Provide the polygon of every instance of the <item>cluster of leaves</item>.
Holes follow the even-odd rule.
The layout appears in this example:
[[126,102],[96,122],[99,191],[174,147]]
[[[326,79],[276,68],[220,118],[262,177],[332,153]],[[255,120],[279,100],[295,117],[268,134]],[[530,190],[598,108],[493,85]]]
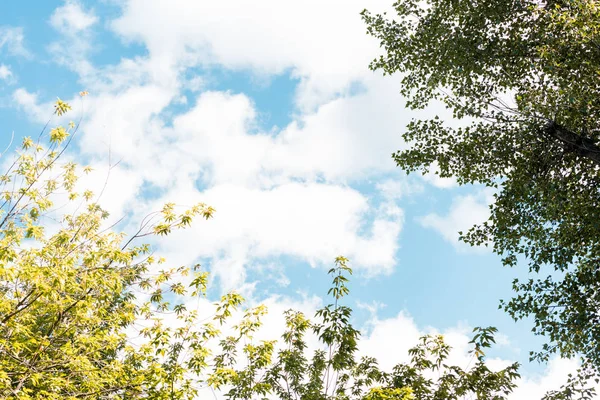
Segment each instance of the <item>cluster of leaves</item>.
[[507,266],[515,266],[519,257],[527,258],[532,279],[514,282],[515,298],[500,305],[515,319],[533,316],[535,323],[532,331],[549,339],[540,351],[531,352],[532,359],[546,362],[553,353],[566,357],[583,356],[584,370],[600,369],[600,175],[600,9],[598,0],[399,0],[394,5],[396,16],[362,14],[370,35],[379,39],[385,54],[373,61],[370,68],[389,74],[401,74],[402,91],[412,109],[424,108],[433,101],[442,101],[461,122],[459,127],[451,127],[439,118],[412,121],[403,135],[410,147],[393,155],[398,165],[406,171],[428,171],[434,167],[442,177],[454,177],[462,184],[483,184],[496,190],[490,219],[462,235],[463,240],[473,245],[492,245]]
[[[485,365],[483,349],[490,347],[494,342],[493,335],[495,328],[478,328],[472,341],[474,365],[469,369],[447,365],[446,360],[451,349],[443,340],[441,335],[422,337],[419,344],[409,351],[411,358],[410,362],[396,365],[391,372],[382,372],[374,358],[366,356],[358,357],[360,333],[351,324],[352,310],[338,301],[348,293],[347,276],[351,271],[345,258],[338,257],[334,268],[329,271],[333,276],[333,285],[329,292],[333,299],[332,303],[318,310],[313,322],[300,312],[292,310],[287,311],[285,315],[287,327],[279,347],[276,341],[255,341],[252,336],[260,326],[259,312],[250,312],[238,328],[237,335],[228,337],[220,342],[221,351],[215,370],[218,374],[210,377],[209,382],[216,387],[227,386],[226,398],[235,399],[266,398],[320,400],[332,399],[347,400],[380,400],[387,399],[406,400],[463,399],[475,397],[479,399],[505,399],[515,386],[518,364],[513,364],[499,371],[492,371]],[[316,349],[309,349],[312,337],[319,344]],[[238,357],[240,351],[244,357]]]
[[[137,232],[130,236],[115,232],[107,223],[108,213],[100,207],[92,192],[77,190],[78,167],[70,162],[60,164],[59,160],[77,130],[77,125],[71,122],[68,128],[59,127],[41,133],[37,140],[25,138],[18,156],[0,178],[0,359],[0,397],[25,399],[194,398],[195,392],[193,374],[203,368],[204,341],[219,332],[208,324],[197,324],[195,311],[188,311],[182,303],[171,306],[164,298],[167,294],[177,298],[204,296],[207,274],[197,269],[184,268],[159,270],[164,260],[154,258],[148,245],[135,245],[136,239],[149,235],[166,234],[173,229],[186,228],[194,217],[210,218],[215,210],[202,203],[178,214],[171,203],[145,219]],[[222,315],[240,304],[240,297],[232,294],[223,298],[219,310]],[[163,325],[162,320],[167,313],[176,313],[177,328]],[[57,100],[54,113],[61,116],[71,108],[67,103]],[[183,358],[181,348],[200,349]],[[66,204],[54,205],[55,200],[67,198]],[[46,148],[41,144],[46,134],[50,145]]]

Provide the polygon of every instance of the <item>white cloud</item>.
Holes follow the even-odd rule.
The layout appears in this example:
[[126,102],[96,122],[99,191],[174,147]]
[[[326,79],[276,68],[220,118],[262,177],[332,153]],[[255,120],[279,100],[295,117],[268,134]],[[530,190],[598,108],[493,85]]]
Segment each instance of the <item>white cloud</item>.
[[[403,217],[402,211],[392,203],[372,210],[368,197],[344,185],[344,180],[351,178],[351,172],[368,176],[389,168],[381,163],[378,143],[369,148],[373,136],[350,147],[346,144],[367,131],[356,124],[344,125],[344,99],[336,99],[339,109],[333,114],[319,110],[305,120],[302,129],[295,123],[282,137],[253,132],[255,112],[247,96],[205,91],[192,110],[175,118],[171,127],[166,127],[161,115],[177,91],[155,85],[131,87],[116,95],[91,95],[85,99],[88,110],[78,144],[85,155],[93,160],[104,160],[110,152],[114,162],[121,161],[121,167],[129,175],[126,191],[115,191],[116,203],[136,202],[143,213],[149,210],[137,195],[144,184],[156,188],[158,197],[151,205],[154,210],[165,200],[189,205],[201,200],[218,208],[217,218],[207,223],[198,223],[198,231],[184,233],[179,247],[169,252],[189,263],[199,257],[213,257],[213,267],[218,274],[231,273],[237,280],[226,282],[227,288],[245,281],[245,268],[256,258],[266,258],[283,254],[291,255],[314,264],[329,263],[340,253],[350,257],[358,268],[369,274],[388,273],[393,269]],[[36,96],[21,89],[15,92],[15,98],[23,107],[35,113],[44,108],[38,104]],[[189,241],[200,237],[208,237],[200,248]],[[305,136],[318,143],[325,142],[317,152]],[[202,188],[198,189],[194,182],[202,182]],[[110,202],[112,197],[107,193],[104,198]],[[375,100],[366,97],[365,103]],[[348,99],[350,105],[357,99]]]
[[48,51],[55,62],[73,70],[83,77],[94,74],[95,68],[88,59],[89,54],[94,50],[92,30],[92,26],[98,22],[98,17],[94,14],[93,10],[85,11],[78,0],[65,0],[64,5],[57,8],[51,16],[49,21],[52,26],[58,33],[57,39],[49,44]]
[[419,223],[424,227],[433,229],[443,236],[445,240],[452,244],[458,249],[462,251],[470,250],[482,250],[482,247],[477,248],[473,248],[459,241],[459,232],[466,233],[473,225],[482,223],[488,220],[490,213],[489,206],[493,201],[493,193],[489,190],[480,190],[477,194],[458,196],[454,199],[447,215],[441,216],[436,213],[432,213],[418,219]]
[[179,147],[182,154],[193,151],[195,159],[211,165],[210,177],[211,183],[236,183],[267,186],[292,178],[311,179],[323,178],[328,181],[357,180],[395,169],[390,150],[403,145],[396,128],[405,122],[404,116],[396,111],[401,108],[401,103],[383,79],[377,81],[364,93],[351,97],[340,98],[320,107],[313,113],[303,115],[276,135],[251,132],[256,130],[256,113],[250,100],[241,94],[233,96],[220,92],[205,92],[198,99],[196,106],[185,114],[175,118],[172,131],[168,134],[177,143],[184,143]]
[[9,54],[17,56],[26,57],[30,57],[30,53],[28,51],[24,46],[24,39],[23,28],[19,27],[0,26],[0,50],[6,48]]
[[[172,128],[166,128],[158,116],[173,96],[169,90],[154,86],[133,87],[117,96],[105,95],[86,98],[90,115],[86,117],[79,142],[80,148],[93,160],[105,160],[110,151],[113,163],[122,161],[117,170],[126,181],[119,180],[122,188],[105,193],[103,198],[115,216],[125,212],[124,204],[137,202],[140,214],[158,208],[160,203],[170,201],[187,205],[203,200],[217,208],[218,213],[213,221],[199,223],[193,229],[174,236],[174,247],[163,246],[165,251],[173,255],[175,263],[189,263],[200,257],[211,257],[213,268],[218,274],[234,276],[235,280],[228,279],[225,283],[228,288],[245,282],[245,269],[255,259],[287,254],[314,264],[330,263],[336,255],[343,254],[351,258],[355,266],[370,275],[391,272],[395,265],[395,259],[403,218],[402,210],[390,203],[373,210],[368,197],[338,181],[315,182],[311,177],[317,175],[350,177],[347,171],[340,171],[338,165],[328,163],[329,154],[323,152],[320,160],[308,146],[296,146],[271,135],[250,133],[255,113],[249,100],[244,96],[212,92],[204,93],[193,110],[175,119]],[[36,96],[19,89],[14,96],[22,106],[33,112],[44,107],[38,105]],[[378,157],[367,152],[357,167],[357,173],[376,173]],[[145,207],[138,194],[144,184],[158,188],[158,199]],[[352,151],[347,150],[333,156],[350,171],[361,146]],[[299,161],[291,167],[272,162],[269,156],[284,152]],[[318,116],[314,122],[304,124],[305,131],[297,130],[294,134],[307,135],[318,126]],[[314,160],[313,171],[299,163],[301,159]],[[194,182],[200,179],[204,184],[204,189],[196,188]],[[344,130],[335,133],[341,145]],[[331,130],[319,128],[324,138]],[[202,246],[193,245],[198,238],[202,238]]]
[[[379,319],[375,317],[368,323],[369,333],[364,336],[360,343],[360,353],[377,358],[382,369],[389,371],[396,363],[409,361],[408,349],[416,345],[420,336],[427,334],[443,334],[445,340],[453,349],[449,356],[447,364],[467,368],[472,365],[471,356],[468,352],[473,346],[468,343],[471,338],[471,329],[460,325],[441,331],[431,327],[420,328],[409,314],[401,311],[397,316],[385,319]],[[554,358],[548,364],[541,373],[533,374],[522,373],[522,377],[516,381],[517,387],[512,394],[508,396],[508,400],[522,400],[541,399],[547,391],[559,389],[561,385],[567,382],[568,374],[573,373],[578,367],[577,360]],[[510,365],[512,361],[495,357],[488,357],[486,362],[492,370],[499,370]],[[505,336],[500,335],[496,337],[499,346],[506,346],[510,344]]]
[[447,189],[452,188],[458,186],[457,180],[453,177],[440,177],[439,172],[439,167],[437,161],[435,161],[431,164],[430,169],[427,173],[422,175],[422,178],[427,182],[436,187],[443,189]]
[[[206,64],[217,64],[234,69],[250,68],[260,74],[278,74],[290,69],[293,75],[301,79],[298,100],[301,106],[310,108],[322,103],[337,93],[349,90],[352,82],[359,81],[370,74],[367,67],[370,60],[377,55],[377,42],[364,33],[366,29],[359,14],[366,4],[358,0],[338,0],[325,2],[313,0],[300,3],[269,0],[250,2],[239,0],[227,2],[198,2],[186,0],[175,0],[167,3],[160,0],[129,0],[123,7],[123,15],[113,23],[114,30],[128,40],[140,41],[147,46],[151,57],[176,65],[197,63]],[[389,7],[389,2],[382,0],[369,2],[369,7],[377,11]],[[170,29],[156,29],[157,26],[168,26]]]
[[[365,225],[363,219],[368,209],[368,200],[358,192],[346,187],[312,183],[288,183],[269,190],[250,189],[230,184],[219,185],[199,193],[195,188],[175,188],[171,193],[176,201],[187,205],[202,200],[218,209],[214,219],[196,223],[190,230],[175,233],[162,242],[161,248],[175,264],[189,263],[200,257],[212,258],[211,270],[222,279],[225,289],[230,289],[244,283],[246,269],[253,259],[261,259],[282,255],[288,255],[315,265],[330,264],[337,255],[343,254],[350,258],[355,269],[364,271],[368,274],[388,273],[393,269],[401,223],[384,215],[376,215],[373,221]],[[170,198],[167,193],[163,199]]]
[[404,144],[398,130],[409,121],[408,115],[402,113],[403,103],[389,79],[378,78],[369,80],[364,92],[350,97],[339,98],[319,107],[315,113],[305,115],[296,123],[291,124],[277,136],[278,151],[269,153],[268,164],[273,168],[284,168],[300,176],[310,177],[319,174],[328,179],[354,179],[358,180],[396,169],[390,153]]
[[52,26],[60,32],[70,34],[75,34],[87,29],[96,23],[99,19],[90,11],[85,11],[77,0],[65,0],[65,4],[57,8],[50,17],[50,22]]
[[376,185],[377,191],[378,189],[385,200],[392,201],[396,201],[411,195],[421,193],[424,189],[423,185],[420,182],[411,180],[407,177],[399,174],[393,178],[379,181]]
[[28,115],[37,122],[45,122],[52,111],[52,107],[49,103],[45,104],[39,104],[38,94],[29,92],[23,88],[19,88],[13,92],[12,98],[16,105],[24,111]]
[[423,333],[419,330],[411,316],[404,312],[400,312],[396,317],[381,320],[376,317],[369,322],[370,333],[364,335],[360,343],[360,349],[362,354],[374,357],[378,360],[379,364],[383,370],[390,371],[397,364],[401,362],[407,362],[410,360],[408,350],[416,345],[419,338]]
[[13,76],[12,72],[8,66],[4,64],[0,64],[0,80],[6,80],[12,77]]
[[517,382],[518,385],[509,400],[519,400],[542,399],[545,393],[551,390],[558,390],[560,386],[566,383],[569,375],[574,373],[578,366],[577,360],[555,358],[550,360],[547,366],[542,373],[529,376],[525,376]]
[[[86,106],[90,111],[83,126],[83,134],[78,143],[85,154],[95,159],[105,158],[110,150],[114,161],[121,160],[123,169],[138,176],[131,181],[137,186],[124,193],[115,193],[121,201],[141,202],[134,197],[143,184],[150,185],[158,190],[158,199],[153,202],[153,209],[166,200],[187,205],[201,200],[217,207],[218,213],[214,221],[198,224],[200,229],[175,240],[182,246],[169,252],[190,262],[199,257],[213,257],[213,268],[221,275],[226,272],[236,279],[227,283],[227,287],[244,282],[246,268],[254,259],[288,254],[314,264],[328,263],[340,253],[350,257],[358,268],[370,275],[392,272],[403,219],[403,211],[390,200],[374,210],[368,197],[346,186],[343,181],[357,177],[374,176],[393,167],[388,149],[397,138],[391,124],[376,123],[376,130],[371,133],[369,124],[346,119],[347,115],[357,114],[362,103],[365,107],[377,101],[378,95],[368,93],[347,99],[338,99],[304,118],[302,125],[294,123],[278,135],[254,133],[256,113],[248,97],[218,92],[203,92],[193,109],[175,117],[171,127],[167,127],[161,113],[176,94],[175,90],[154,85],[130,87],[116,95],[91,95]],[[207,237],[200,249],[185,238]],[[394,114],[394,108],[390,106],[381,111],[382,121]],[[35,101],[34,96],[22,94],[22,103]],[[201,190],[195,186],[195,182],[201,182]]]

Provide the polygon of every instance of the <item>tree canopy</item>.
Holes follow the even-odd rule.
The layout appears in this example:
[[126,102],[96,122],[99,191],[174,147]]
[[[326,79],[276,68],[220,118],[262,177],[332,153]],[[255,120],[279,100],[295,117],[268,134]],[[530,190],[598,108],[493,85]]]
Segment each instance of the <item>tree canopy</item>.
[[[0,178],[2,202],[0,206],[0,397],[26,399],[192,398],[195,391],[192,376],[203,367],[201,352],[185,359],[185,370],[179,353],[183,347],[197,347],[210,334],[205,332],[207,328],[196,324],[194,312],[181,304],[169,305],[164,296],[202,296],[206,285],[206,273],[186,268],[173,269],[158,267],[164,261],[152,255],[150,246],[136,243],[137,239],[151,234],[162,235],[173,229],[187,227],[195,216],[211,217],[214,209],[202,203],[178,213],[174,205],[169,204],[143,222],[135,234],[127,236],[105,226],[109,214],[98,205],[98,196],[89,191],[77,189],[78,176],[91,170],[60,160],[79,125],[70,122],[67,128],[59,126],[41,134],[36,140],[26,137],[15,160]],[[176,313],[181,326],[174,330],[162,324],[160,316],[167,311]],[[223,298],[222,310],[238,305],[240,300],[232,295]],[[59,99],[54,112],[61,117],[71,107]],[[136,344],[130,329],[141,323],[144,328],[132,331],[143,337]],[[189,275],[188,285],[173,279]],[[63,199],[66,203],[55,205]]]
[[516,266],[521,258],[527,260],[532,278],[525,281],[514,280],[515,297],[500,304],[515,319],[531,316],[534,320],[533,333],[547,336],[548,341],[541,350],[532,353],[532,358],[543,361],[555,353],[567,357],[583,354],[584,368],[600,369],[600,69],[600,3],[595,0],[401,0],[394,3],[395,15],[374,15],[365,10],[362,15],[369,33],[380,41],[384,54],[372,62],[371,68],[387,74],[399,74],[401,90],[412,110],[424,108],[433,101],[443,102],[460,122],[452,126],[438,117],[411,121],[403,135],[410,148],[392,154],[398,166],[409,172],[435,170],[441,177],[455,177],[460,184],[483,184],[496,190],[490,219],[462,234],[462,239],[473,245],[491,245],[507,266]]
[[[339,399],[372,400],[394,399],[403,400],[467,399],[475,397],[479,399],[506,399],[516,386],[518,363],[494,372],[485,363],[485,352],[494,342],[495,327],[476,328],[471,344],[472,365],[461,366],[449,365],[447,359],[452,347],[445,343],[442,335],[429,335],[421,337],[420,342],[410,350],[410,362],[397,364],[391,371],[382,371],[375,358],[367,356],[359,357],[360,332],[353,327],[351,322],[352,310],[340,302],[350,292],[346,284],[351,271],[344,257],[337,257],[335,267],[328,272],[333,276],[332,286],[329,292],[332,302],[316,312],[315,319],[311,321],[302,313],[292,310],[287,311],[285,315],[287,330],[283,333],[279,351],[274,351],[275,342],[269,341],[254,343],[251,335],[230,336],[221,342],[222,351],[218,358],[217,371],[223,372],[218,385],[229,385],[230,389],[225,396],[231,399],[247,399],[269,394],[284,400],[300,399],[309,400]],[[236,356],[236,350],[242,338],[249,339],[249,343],[242,347],[247,361]],[[311,334],[316,336],[321,347],[315,349],[309,349],[307,339]],[[309,358],[309,350],[313,352]]]

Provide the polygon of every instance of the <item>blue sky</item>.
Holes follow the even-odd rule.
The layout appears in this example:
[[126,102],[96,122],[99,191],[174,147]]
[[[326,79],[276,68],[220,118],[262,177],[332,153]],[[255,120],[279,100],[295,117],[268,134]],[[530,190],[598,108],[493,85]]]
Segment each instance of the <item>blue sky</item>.
[[[252,6],[243,1],[219,2],[139,0],[91,2],[71,1],[5,2],[0,7],[0,148],[7,146],[13,131],[17,139],[37,133],[52,111],[51,104],[57,96],[72,102],[75,116],[83,115],[82,129],[69,156],[93,164],[99,173],[88,183],[93,187],[103,181],[110,162],[122,161],[113,171],[104,201],[114,216],[127,215],[129,223],[166,200],[185,205],[204,200],[217,209],[216,218],[157,246],[175,264],[201,261],[214,274],[212,293],[237,287],[253,302],[270,301],[276,310],[326,292],[329,283],[326,272],[337,254],[347,255],[355,272],[350,303],[356,310],[356,322],[367,335],[367,348],[385,356],[399,342],[411,342],[411,332],[443,331],[456,338],[458,346],[464,346],[471,326],[498,326],[502,342],[490,356],[498,361],[515,360],[524,363],[523,389],[514,398],[532,398],[574,367],[571,361],[555,360],[548,366],[529,365],[526,355],[541,342],[530,334],[530,321],[514,322],[497,308],[499,299],[511,297],[511,279],[526,276],[524,267],[511,270],[502,267],[499,258],[485,249],[473,249],[457,242],[458,231],[486,219],[491,193],[479,187],[457,187],[451,180],[428,176],[407,176],[395,167],[390,154],[404,146],[400,135],[410,118],[448,114],[436,105],[418,114],[404,108],[396,77],[384,78],[367,70],[368,62],[378,54],[377,44],[366,35],[358,14],[365,5],[375,11],[386,10],[391,1],[308,1],[295,4],[264,0]],[[77,93],[83,89],[91,92],[82,106]],[[385,328],[389,342],[378,339]]]

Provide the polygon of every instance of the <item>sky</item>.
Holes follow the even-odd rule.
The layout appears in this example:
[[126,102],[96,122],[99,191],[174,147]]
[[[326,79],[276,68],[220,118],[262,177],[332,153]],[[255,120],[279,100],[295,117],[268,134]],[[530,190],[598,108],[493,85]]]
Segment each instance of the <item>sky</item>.
[[[367,66],[381,52],[376,41],[368,36],[359,14],[364,7],[373,12],[390,11],[391,0],[220,1],[172,0],[37,1],[0,3],[0,148],[5,159],[23,137],[36,135],[52,113],[57,96],[73,104],[72,115],[83,120],[68,157],[95,167],[88,184],[99,188],[110,177],[101,201],[115,219],[125,216],[125,229],[132,228],[142,216],[170,201],[182,206],[205,202],[217,209],[214,219],[200,222],[155,244],[158,252],[174,265],[201,264],[212,273],[211,297],[236,288],[252,303],[268,303],[274,328],[282,311],[293,306],[311,312],[324,302],[329,280],[327,273],[337,255],[347,256],[354,271],[348,303],[355,311],[355,323],[363,332],[362,351],[379,358],[384,367],[407,359],[406,352],[423,333],[442,332],[456,349],[456,361],[467,363],[468,338],[474,326],[495,326],[499,329],[498,346],[487,356],[493,364],[521,361],[522,380],[511,399],[540,398],[547,389],[556,389],[576,367],[575,361],[555,358],[547,366],[528,363],[528,351],[538,349],[542,341],[531,334],[531,320],[515,322],[498,309],[499,300],[511,297],[511,280],[526,276],[526,266],[508,270],[486,247],[473,248],[458,242],[458,232],[487,219],[493,192],[479,186],[458,187],[452,179],[442,179],[433,174],[408,176],[396,167],[390,154],[407,146],[400,137],[409,120],[437,115],[454,124],[449,113],[437,104],[418,112],[405,109],[397,76],[384,77]],[[77,94],[84,89],[90,93],[82,100]]]

